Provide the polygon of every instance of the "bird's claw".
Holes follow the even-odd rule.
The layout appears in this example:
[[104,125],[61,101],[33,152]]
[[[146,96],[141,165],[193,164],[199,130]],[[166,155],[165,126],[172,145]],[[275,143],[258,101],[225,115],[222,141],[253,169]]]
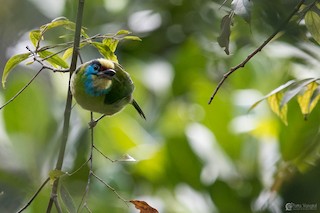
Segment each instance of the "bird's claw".
[[96,120],[92,120],[87,124],[89,125],[89,129],[92,129],[97,125],[98,121]]

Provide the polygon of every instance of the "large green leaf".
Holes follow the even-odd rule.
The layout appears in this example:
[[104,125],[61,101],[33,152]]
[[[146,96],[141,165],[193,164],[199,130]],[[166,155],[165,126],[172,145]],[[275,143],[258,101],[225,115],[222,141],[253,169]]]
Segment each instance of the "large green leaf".
[[23,61],[27,59],[30,55],[30,53],[22,53],[24,54],[19,54],[12,57],[8,60],[4,68],[3,74],[2,77],[2,85],[4,89],[5,87],[6,80],[9,74],[13,69],[16,66]]
[[62,58],[58,55],[52,52],[48,51],[42,51],[38,52],[38,53],[42,59],[44,59],[49,62],[52,66],[56,67],[60,66],[64,68],[68,68],[69,66],[67,62]]

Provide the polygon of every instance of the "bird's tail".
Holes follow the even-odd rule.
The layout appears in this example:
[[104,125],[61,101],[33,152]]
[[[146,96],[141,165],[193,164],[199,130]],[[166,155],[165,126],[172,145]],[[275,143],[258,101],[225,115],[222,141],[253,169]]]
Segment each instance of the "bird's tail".
[[136,101],[133,99],[132,102],[132,104],[137,111],[140,115],[140,116],[146,120],[146,117],[144,113]]

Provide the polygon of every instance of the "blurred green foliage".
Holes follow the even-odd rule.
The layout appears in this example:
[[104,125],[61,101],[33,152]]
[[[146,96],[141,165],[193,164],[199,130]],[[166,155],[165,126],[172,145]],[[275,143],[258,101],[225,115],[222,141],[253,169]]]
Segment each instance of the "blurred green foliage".
[[[252,104],[277,87],[292,79],[318,78],[320,74],[319,45],[310,38],[305,25],[293,21],[288,24],[283,35],[269,45],[243,68],[229,77],[211,104],[207,104],[212,91],[224,73],[244,59],[274,31],[293,9],[297,1],[257,1],[252,8],[250,25],[239,17],[235,17],[231,32],[229,57],[218,44],[217,39],[220,33],[220,21],[229,11],[230,1],[220,8],[223,1],[200,0],[196,1],[171,0],[167,1],[92,0],[85,3],[84,24],[91,36],[100,33],[115,33],[121,29],[127,29],[142,38],[142,42],[132,41],[121,41],[116,52],[119,61],[131,75],[136,86],[134,95],[146,113],[147,121],[141,120],[129,106],[117,115],[103,119],[94,130],[94,145],[111,159],[118,159],[126,153],[135,158],[137,162],[111,162],[94,150],[93,171],[125,198],[144,200],[161,212],[202,212],[252,212],[261,210],[265,212],[280,212],[285,210],[285,204],[291,202],[299,204],[306,203],[320,205],[319,164],[319,123],[320,109],[318,104],[305,121],[297,101],[293,100],[288,103],[287,126],[278,118],[264,101],[248,113]],[[68,75],[43,71],[31,86],[14,101],[0,112],[0,212],[14,212],[24,205],[45,179],[54,166],[59,148]],[[2,55],[0,62],[2,71],[6,61],[14,54],[26,52],[28,33],[60,15],[74,21],[77,7],[75,1],[68,0],[55,2],[57,9],[50,11],[45,8],[46,1],[0,1],[2,8],[17,12],[15,16],[6,12],[0,12],[1,40],[0,48]],[[75,105],[72,110],[71,127],[63,170],[71,173],[77,169],[88,159],[90,144],[88,125],[89,113]],[[116,195],[97,180],[92,178],[87,205],[94,212],[138,212],[133,206],[127,207]],[[0,98],[2,105],[25,85],[38,68],[30,66],[19,66],[8,77],[6,90],[0,89]],[[61,183],[68,190],[77,206],[80,202],[86,186],[89,168],[85,165],[75,175],[62,177]],[[48,203],[51,185],[47,185],[25,212],[43,212]],[[80,54],[85,61],[101,56],[93,47],[84,47]],[[56,38],[54,33],[51,38],[57,42],[62,42],[63,38]],[[273,197],[271,189],[280,193]]]

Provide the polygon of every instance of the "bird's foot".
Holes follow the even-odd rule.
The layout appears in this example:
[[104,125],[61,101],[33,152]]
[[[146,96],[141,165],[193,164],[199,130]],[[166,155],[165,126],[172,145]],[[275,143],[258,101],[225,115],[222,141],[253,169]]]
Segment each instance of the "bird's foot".
[[102,115],[102,116],[95,120],[91,120],[88,124],[90,129],[93,129],[101,119],[105,117],[107,115]]
[[92,129],[97,125],[98,121],[99,120],[92,120],[87,124],[89,125],[89,129]]

